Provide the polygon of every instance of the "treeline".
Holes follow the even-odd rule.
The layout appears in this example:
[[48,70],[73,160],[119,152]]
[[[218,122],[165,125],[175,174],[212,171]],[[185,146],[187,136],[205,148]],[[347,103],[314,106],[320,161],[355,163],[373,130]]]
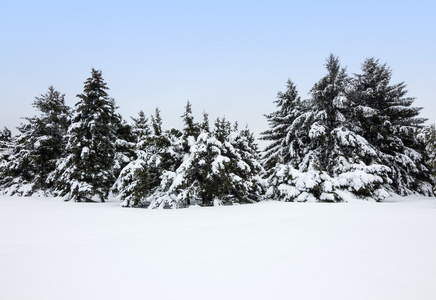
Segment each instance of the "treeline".
[[266,198],[287,201],[343,201],[345,193],[352,193],[358,197],[380,201],[393,193],[404,195],[418,193],[429,196],[434,196],[436,132],[434,126],[424,126],[425,119],[419,117],[420,108],[413,107],[414,98],[406,97],[407,91],[404,83],[390,84],[392,73],[389,67],[372,58],[362,64],[361,73],[351,76],[340,66],[338,58],[331,55],[326,62],[327,74],[313,86],[308,99],[301,99],[293,82],[289,79],[285,93],[280,91],[275,102],[278,110],[266,115],[270,128],[261,134],[262,139],[270,142],[264,151],[260,151],[250,130],[231,123],[224,118],[219,118],[211,124],[205,112],[201,121],[194,120],[191,105],[188,101],[183,114],[183,128],[164,130],[159,108],[149,118],[142,110],[128,122],[117,112],[115,102],[107,93],[108,89],[100,71],[93,69],[73,110],[65,104],[65,96],[50,86],[48,92],[35,98],[33,105],[40,113],[19,126],[19,134],[13,137],[6,127],[0,134],[0,192],[7,195],[53,195],[80,202],[105,201],[111,193],[120,197],[124,206],[157,208],[162,207],[182,208],[192,205],[213,205],[256,202]]

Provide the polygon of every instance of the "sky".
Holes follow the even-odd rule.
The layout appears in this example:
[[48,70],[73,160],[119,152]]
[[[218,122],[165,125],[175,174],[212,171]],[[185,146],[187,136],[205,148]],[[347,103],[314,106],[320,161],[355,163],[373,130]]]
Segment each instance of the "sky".
[[393,74],[392,83],[406,82],[409,92],[407,96],[416,97],[414,106],[423,107],[421,116],[428,118],[428,124],[436,122],[436,17],[436,1],[372,1],[291,1],[240,1],[236,0],[204,1],[110,1],[77,0],[73,1],[4,1],[0,13],[0,128],[6,126],[16,133],[15,127],[25,121],[21,118],[39,114],[32,106],[35,97],[45,93],[50,85],[65,95],[66,103],[73,107],[92,68],[101,70],[109,88],[109,96],[114,98],[121,114],[128,121],[142,110],[149,116],[159,106],[165,128],[182,127],[181,116],[187,101],[191,102],[194,115],[201,122],[203,110],[209,113],[211,121],[224,116],[230,121],[246,125],[257,135],[268,128],[264,115],[275,110],[274,101],[279,91],[285,91],[288,77],[296,84],[302,98],[306,98],[311,87],[326,74],[324,63],[331,53],[337,56],[349,74],[358,73],[365,58],[374,57],[391,67]]

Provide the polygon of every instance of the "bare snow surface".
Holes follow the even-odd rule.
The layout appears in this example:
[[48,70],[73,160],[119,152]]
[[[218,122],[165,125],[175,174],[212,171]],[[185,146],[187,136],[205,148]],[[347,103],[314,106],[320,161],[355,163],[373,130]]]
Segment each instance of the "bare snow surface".
[[21,299],[106,299],[300,299],[436,299],[436,199],[423,197],[391,198],[382,203],[351,200],[346,204],[265,202],[257,204],[228,207],[194,208],[175,210],[155,210],[120,208],[117,201],[100,204],[78,203],[67,203],[51,198],[0,197],[0,299],[10,300]]

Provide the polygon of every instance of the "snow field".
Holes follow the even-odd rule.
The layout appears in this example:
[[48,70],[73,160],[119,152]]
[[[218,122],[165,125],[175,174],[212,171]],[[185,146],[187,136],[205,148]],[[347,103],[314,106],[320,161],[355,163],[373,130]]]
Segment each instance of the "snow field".
[[107,203],[67,203],[55,198],[23,198],[2,196],[0,200],[0,299],[191,299],[432,299],[436,298],[436,199],[412,196],[406,198],[394,197],[383,203],[351,200],[347,203],[288,203],[272,201],[249,205],[171,210],[154,210],[119,208],[119,202],[114,200]]

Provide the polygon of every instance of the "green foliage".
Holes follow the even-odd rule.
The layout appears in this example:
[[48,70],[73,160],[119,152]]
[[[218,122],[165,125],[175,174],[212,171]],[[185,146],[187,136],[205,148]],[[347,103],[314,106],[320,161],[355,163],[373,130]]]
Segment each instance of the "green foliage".
[[295,140],[292,136],[293,132],[290,128],[296,117],[300,115],[301,111],[301,100],[299,96],[294,83],[288,79],[287,85],[287,89],[285,93],[279,92],[277,98],[274,102],[279,110],[272,113],[265,115],[267,119],[270,129],[261,133],[261,139],[272,142],[264,149],[262,157],[262,163],[266,170],[271,170],[277,163],[290,163],[293,157],[299,155],[299,146],[298,144],[291,142]]
[[180,164],[180,148],[179,141],[182,135],[180,131],[174,129],[170,131],[162,132],[162,121],[158,108],[155,114],[152,118],[153,131],[149,130],[148,124],[148,120],[141,111],[140,116],[137,120],[132,118],[135,122],[132,129],[136,137],[135,156],[137,157],[124,167],[111,190],[119,195],[123,201],[123,206],[136,207],[145,207],[149,205],[147,198],[153,194],[160,187],[162,174],[167,171],[174,171]]
[[[278,111],[266,116],[271,129],[263,133],[263,138],[272,142],[263,153],[263,163],[267,170],[270,183],[278,182],[291,185],[299,180],[294,176],[315,178],[317,171],[325,172],[324,176],[335,188],[349,191],[360,197],[365,197],[381,200],[391,191],[404,195],[415,192],[432,196],[431,185],[432,179],[425,161],[423,143],[416,137],[425,119],[417,117],[421,108],[412,107],[414,99],[406,96],[405,83],[390,85],[391,70],[374,59],[367,59],[362,67],[362,73],[349,77],[336,56],[330,55],[326,64],[327,74],[311,88],[309,99],[301,101],[292,82],[288,80],[287,93],[279,93],[277,101]],[[291,198],[303,191],[311,193],[320,201],[319,188],[315,185],[309,189],[285,189],[278,193],[291,192]],[[288,183],[282,175],[284,170],[282,165],[289,166],[293,171]],[[276,180],[277,176],[283,179]]]
[[120,128],[120,118],[115,112],[115,105],[114,100],[108,97],[106,84],[103,80],[101,71],[92,69],[91,76],[84,84],[84,92],[76,96],[80,99],[76,104],[76,108],[69,131],[68,151],[70,154],[61,165],[58,187],[61,194],[69,200],[82,201],[96,201],[95,196],[103,203],[107,197],[110,188],[115,180],[113,170],[115,163],[117,132]]
[[[41,95],[35,98],[33,105],[42,115],[24,119],[28,122],[18,127],[20,133],[14,140],[14,145],[2,171],[3,177],[3,186],[9,189],[9,193],[17,193],[27,195],[40,191],[47,192],[51,191],[52,185],[47,180],[49,174],[55,170],[57,160],[61,158],[65,153],[66,140],[65,139],[66,132],[70,122],[70,108],[65,105],[64,96],[50,86],[47,93]],[[31,188],[23,187],[30,184]]]
[[423,143],[425,147],[425,158],[427,165],[429,169],[429,173],[432,174],[433,182],[433,190],[435,190],[436,176],[436,128],[434,123],[430,125],[425,127],[421,129],[420,133],[418,134],[417,139]]
[[412,106],[415,99],[411,97],[406,97],[407,92],[405,83],[391,84],[392,72],[390,68],[373,58],[369,58],[362,64],[362,73],[356,75],[353,81],[353,88],[349,95],[354,104],[353,115],[355,130],[378,150],[380,162],[390,168],[389,177],[391,181],[391,187],[394,192],[404,195],[416,192],[429,195],[433,193],[429,189],[429,183],[433,180],[427,170],[424,154],[424,146],[420,140],[416,138],[426,119],[418,118],[421,108]]
[[42,115],[29,118],[19,128],[20,134],[13,138],[7,128],[0,132],[0,186],[5,193],[27,195],[40,191],[49,192],[54,189],[68,200],[83,201],[105,201],[110,191],[118,193],[126,206],[183,207],[195,204],[210,205],[253,202],[261,199],[269,182],[268,196],[285,201],[341,201],[339,190],[351,192],[358,197],[382,200],[390,191],[405,195],[416,192],[432,196],[435,179],[435,126],[423,127],[424,119],[419,117],[420,107],[413,107],[414,98],[408,97],[405,83],[391,84],[392,70],[372,57],[363,63],[361,73],[349,76],[337,57],[330,55],[325,64],[327,73],[312,87],[308,99],[301,100],[294,82],[288,80],[285,92],[279,92],[275,101],[278,110],[265,116],[270,128],[262,133],[262,139],[271,142],[262,154],[261,163],[254,136],[247,128],[240,130],[237,122],[233,125],[224,118],[218,118],[211,129],[208,116],[204,111],[202,122],[195,122],[190,101],[186,102],[182,129],[163,130],[159,108],[149,120],[143,111],[128,125],[116,111],[115,101],[106,94],[108,89],[100,71],[92,69],[72,115],[64,102],[64,96],[50,87],[47,93],[35,98],[33,105]]

